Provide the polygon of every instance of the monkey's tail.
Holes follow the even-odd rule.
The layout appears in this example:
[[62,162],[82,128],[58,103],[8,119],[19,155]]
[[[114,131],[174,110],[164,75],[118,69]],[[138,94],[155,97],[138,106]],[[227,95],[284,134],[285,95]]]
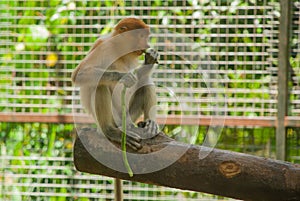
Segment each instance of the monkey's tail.
[[127,116],[126,118],[126,91],[127,87],[125,86],[124,85],[121,96],[122,112],[122,130],[123,130],[122,134],[121,145],[122,149],[122,153],[124,164],[130,177],[133,177],[133,172],[131,168],[127,158],[126,145],[126,135],[127,131],[126,124],[127,121],[126,120]]

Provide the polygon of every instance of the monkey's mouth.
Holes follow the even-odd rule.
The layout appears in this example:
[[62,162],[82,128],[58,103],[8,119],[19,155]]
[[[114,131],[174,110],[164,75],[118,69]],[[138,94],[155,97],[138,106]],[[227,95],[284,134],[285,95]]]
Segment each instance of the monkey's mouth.
[[147,52],[147,50],[149,47],[148,45],[147,48],[143,49],[145,48],[134,51],[136,54],[140,56],[141,55]]
[[139,55],[143,55],[141,54],[146,53],[146,49],[142,50],[140,50],[134,51]]

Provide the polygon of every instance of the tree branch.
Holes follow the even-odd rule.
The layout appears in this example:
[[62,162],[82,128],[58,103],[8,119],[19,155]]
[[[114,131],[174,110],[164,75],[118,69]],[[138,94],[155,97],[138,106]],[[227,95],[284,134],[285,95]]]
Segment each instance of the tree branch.
[[[74,162],[76,167],[79,171],[113,177],[127,180],[136,181],[170,187],[214,194],[234,198],[246,200],[270,200],[274,201],[291,200],[300,200],[300,165],[239,153],[215,149],[211,149],[207,147],[190,145],[177,142],[171,139],[162,133],[153,139],[143,140],[143,148],[135,153],[132,149],[131,153],[142,155],[146,157],[146,160],[136,160],[132,157],[128,157],[134,172],[134,176],[130,178],[126,171],[121,172],[112,168],[107,167],[105,160],[112,162],[119,167],[124,166],[122,159],[121,151],[117,148],[111,148],[106,139],[94,129],[82,129],[78,134],[74,147]],[[170,162],[170,165],[156,171],[150,172],[154,164],[162,164]],[[135,173],[141,166],[146,173],[139,174]],[[120,145],[116,144],[112,147],[120,147]],[[149,154],[158,153],[153,157]],[[206,156],[202,160],[200,156]],[[167,148],[168,151],[162,152]]]

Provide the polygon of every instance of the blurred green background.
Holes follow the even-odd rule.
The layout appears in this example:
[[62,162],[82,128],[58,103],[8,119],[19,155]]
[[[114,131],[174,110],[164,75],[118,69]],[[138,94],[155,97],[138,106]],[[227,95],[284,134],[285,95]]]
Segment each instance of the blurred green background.
[[[76,131],[72,118],[72,114],[85,115],[80,105],[77,92],[70,81],[71,72],[85,55],[95,40],[101,35],[108,34],[119,20],[126,16],[138,16],[150,25],[153,35],[150,42],[161,54],[161,64],[154,73],[153,77],[158,87],[159,104],[169,109],[166,114],[194,118],[218,115],[243,119],[251,119],[255,122],[270,120],[275,123],[277,113],[278,57],[278,32],[280,9],[278,0],[200,0],[168,1],[154,0],[150,1],[38,0],[0,0],[0,7],[0,137],[0,200],[113,200],[113,179],[80,173],[74,169],[72,162],[72,149]],[[243,123],[239,125],[225,125],[216,146],[218,148],[252,154],[275,159],[276,128]],[[300,115],[300,47],[300,1],[294,0],[291,16],[292,21],[290,41],[289,98],[288,113],[294,120],[294,125],[299,125]],[[125,200],[219,200],[228,199],[216,196],[124,181],[124,190]],[[162,129],[176,140],[201,145],[210,126],[200,125],[182,125],[166,124]],[[300,127],[287,126],[287,160],[294,163],[300,163]],[[171,91],[176,94],[182,105],[172,99]],[[60,115],[64,118],[56,122],[49,117]],[[227,103],[222,102],[225,93]],[[160,111],[160,115],[165,115],[165,111]],[[20,118],[17,114],[26,114]],[[220,109],[217,113],[214,108]],[[211,89],[211,93],[206,90]]]

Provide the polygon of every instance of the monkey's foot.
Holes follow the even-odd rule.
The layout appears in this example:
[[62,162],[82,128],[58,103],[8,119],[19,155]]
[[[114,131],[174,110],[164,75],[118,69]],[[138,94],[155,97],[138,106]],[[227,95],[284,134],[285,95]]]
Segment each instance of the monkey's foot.
[[[139,133],[132,131],[129,127],[126,132],[126,143],[128,146],[134,150],[138,150],[142,148],[141,142],[142,138],[140,137]],[[121,144],[122,140],[122,132],[106,132],[105,136],[111,141],[113,141]]]
[[138,150],[142,148],[141,142],[142,138],[140,137],[139,133],[137,133],[128,129],[127,128],[126,135],[126,144],[130,147],[135,150]]

